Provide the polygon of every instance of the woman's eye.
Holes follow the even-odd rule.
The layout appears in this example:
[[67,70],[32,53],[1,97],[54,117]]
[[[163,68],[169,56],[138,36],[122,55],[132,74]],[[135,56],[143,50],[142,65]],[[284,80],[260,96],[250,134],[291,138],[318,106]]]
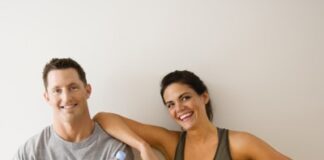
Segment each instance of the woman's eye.
[[185,96],[181,98],[182,101],[186,101],[186,100],[190,99],[190,96]]
[[169,107],[169,109],[173,107],[175,105],[171,104],[168,104],[166,105],[168,109]]

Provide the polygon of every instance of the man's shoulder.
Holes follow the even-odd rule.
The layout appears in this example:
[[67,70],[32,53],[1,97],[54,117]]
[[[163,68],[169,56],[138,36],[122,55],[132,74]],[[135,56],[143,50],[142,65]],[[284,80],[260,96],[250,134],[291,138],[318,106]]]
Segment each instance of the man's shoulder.
[[48,141],[52,135],[51,126],[48,126],[46,127],[40,132],[32,136],[26,141],[25,145],[29,146],[28,145],[34,146],[40,143]]
[[47,126],[40,132],[32,136],[23,144],[19,147],[17,155],[18,154],[31,154],[36,152],[39,148],[43,148],[47,143],[52,135],[51,130],[51,126]]
[[117,143],[124,144],[124,143],[112,136],[108,133],[103,130],[100,125],[96,123],[95,126],[96,127],[95,130],[95,134],[97,134],[99,139],[103,140],[104,138],[104,141],[102,142]]
[[131,147],[119,140],[113,137],[104,131],[100,126],[101,125],[96,124],[97,132],[100,136],[99,141],[100,143],[101,141],[100,148],[107,148],[105,149],[111,151],[113,155],[116,155],[117,153],[122,151],[126,156],[125,160],[130,160],[134,159],[134,156]]
[[38,151],[45,149],[46,145],[50,138],[52,134],[51,133],[51,126],[47,126],[40,132],[32,136],[19,147],[18,150],[14,156],[13,160],[28,159],[34,159],[38,156],[36,156]]

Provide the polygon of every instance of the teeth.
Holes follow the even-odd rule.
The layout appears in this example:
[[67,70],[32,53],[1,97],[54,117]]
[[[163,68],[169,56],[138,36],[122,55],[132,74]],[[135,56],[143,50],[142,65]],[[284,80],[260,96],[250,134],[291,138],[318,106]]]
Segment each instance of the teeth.
[[77,105],[75,104],[73,105],[61,106],[60,108],[64,109],[68,109],[73,108]]
[[67,106],[63,107],[68,109],[70,108],[73,108],[73,106]]
[[181,120],[182,120],[192,115],[192,112],[191,112],[184,114],[179,117],[180,119]]

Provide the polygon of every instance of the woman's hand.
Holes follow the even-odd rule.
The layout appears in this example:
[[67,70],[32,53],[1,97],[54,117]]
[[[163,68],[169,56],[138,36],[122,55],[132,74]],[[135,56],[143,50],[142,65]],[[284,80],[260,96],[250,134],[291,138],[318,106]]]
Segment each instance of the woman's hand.
[[142,160],[159,160],[159,159],[157,155],[154,151],[150,145],[144,142],[141,146],[140,149],[139,149]]

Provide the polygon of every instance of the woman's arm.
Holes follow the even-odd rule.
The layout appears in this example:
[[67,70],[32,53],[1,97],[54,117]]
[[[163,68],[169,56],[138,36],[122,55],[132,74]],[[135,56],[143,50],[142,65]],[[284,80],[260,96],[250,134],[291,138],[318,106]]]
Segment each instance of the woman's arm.
[[145,143],[143,143],[140,148],[139,150],[142,160],[159,160],[158,156],[156,154],[153,150],[151,146],[149,144]]
[[98,122],[104,130],[113,136],[140,151],[142,158],[147,157],[150,159],[157,157],[153,151],[150,147],[150,145],[159,150],[167,157],[169,158],[173,157],[178,137],[177,132],[170,131],[160,127],[144,124],[141,123],[116,114],[110,113],[102,113],[97,114],[93,119]]
[[231,131],[230,130],[229,135],[230,147],[233,159],[235,159],[235,157],[245,157],[245,159],[262,160],[274,160],[272,159],[281,160],[290,160],[290,158],[284,155],[277,151],[264,141],[257,137],[251,134],[243,132]]

